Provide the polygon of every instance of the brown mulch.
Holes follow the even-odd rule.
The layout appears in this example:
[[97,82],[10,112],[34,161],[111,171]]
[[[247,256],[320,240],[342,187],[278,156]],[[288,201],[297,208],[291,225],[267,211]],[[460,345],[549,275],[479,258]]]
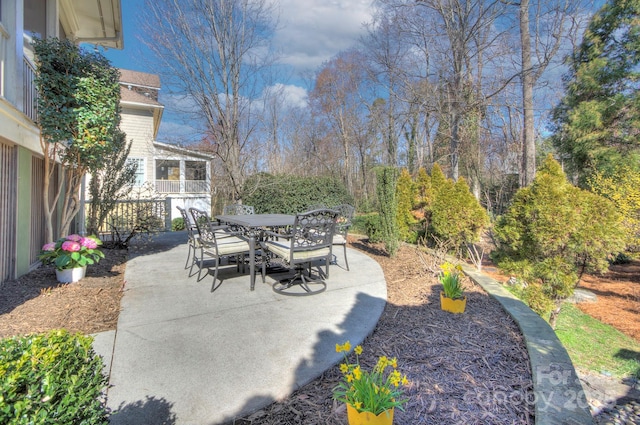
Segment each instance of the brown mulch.
[[16,280],[0,284],[0,338],[37,332],[42,332],[53,329],[64,328],[70,331],[88,334],[115,329],[119,315],[127,256],[127,250],[105,250],[106,258],[95,264],[88,267],[86,277],[74,284],[61,284],[57,282],[53,266],[44,266],[25,275]]
[[626,264],[613,265],[606,274],[598,276],[585,276],[580,283],[581,288],[587,289],[596,294],[597,298],[597,303],[581,303],[577,306],[585,313],[605,323],[611,325],[640,342],[640,261],[636,260]]
[[[409,399],[404,412],[396,410],[395,424],[533,424],[533,392],[527,352],[520,332],[496,301],[490,298],[480,287],[466,280],[467,310],[463,315],[455,315],[439,310],[440,287],[435,276],[437,265],[429,256],[410,246],[403,246],[396,257],[390,259],[373,246],[358,240],[352,246],[365,252],[381,264],[387,281],[388,303],[374,331],[363,343],[364,353],[359,360],[370,370],[379,356],[398,357],[400,371],[407,374],[411,383],[405,393]],[[345,407],[331,400],[332,390],[342,377],[336,366],[283,401],[273,404],[247,417],[235,420],[234,425],[304,424],[309,425],[344,425],[346,416]]]

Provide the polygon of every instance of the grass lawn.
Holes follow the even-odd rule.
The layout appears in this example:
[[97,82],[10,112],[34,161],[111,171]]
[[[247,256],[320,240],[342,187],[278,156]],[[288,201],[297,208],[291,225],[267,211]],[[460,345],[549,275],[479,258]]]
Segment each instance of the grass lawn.
[[556,334],[567,350],[576,368],[601,373],[609,374],[618,378],[630,377],[634,376],[640,378],[640,343],[609,325],[605,324],[582,312],[573,304],[565,303],[557,322],[556,329]]

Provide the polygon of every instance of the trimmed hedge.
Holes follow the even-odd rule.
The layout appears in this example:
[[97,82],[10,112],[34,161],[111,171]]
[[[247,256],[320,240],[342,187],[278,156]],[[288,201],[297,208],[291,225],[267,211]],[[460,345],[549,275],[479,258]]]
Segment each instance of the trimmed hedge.
[[309,205],[318,204],[323,204],[330,207],[345,203],[353,205],[353,199],[348,193],[346,188],[340,180],[330,177],[303,177],[288,175],[274,175],[263,173],[259,173],[248,179],[243,188],[243,204],[254,206],[256,213],[270,213],[293,214],[305,211]]
[[64,330],[57,330],[42,334],[37,334],[0,340],[0,423],[10,425],[71,424],[108,424],[107,410],[102,398],[108,379],[102,374],[103,364],[102,359],[93,352],[92,345],[93,338],[79,334],[71,334]]

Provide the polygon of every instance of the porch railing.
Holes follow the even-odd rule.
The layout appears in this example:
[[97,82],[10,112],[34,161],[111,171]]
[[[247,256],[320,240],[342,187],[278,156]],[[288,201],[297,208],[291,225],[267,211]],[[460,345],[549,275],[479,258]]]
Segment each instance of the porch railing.
[[24,98],[23,111],[34,123],[38,119],[37,102],[37,91],[35,83],[36,71],[35,67],[28,58],[24,57],[24,79],[23,94]]
[[203,180],[156,180],[155,183],[156,191],[159,193],[197,193],[208,194],[210,191],[210,185],[207,181]]

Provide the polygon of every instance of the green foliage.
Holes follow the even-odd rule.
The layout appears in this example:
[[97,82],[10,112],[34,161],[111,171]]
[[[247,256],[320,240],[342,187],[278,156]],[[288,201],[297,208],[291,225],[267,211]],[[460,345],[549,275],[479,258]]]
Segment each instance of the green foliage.
[[171,225],[171,230],[174,231],[179,231],[184,230],[186,229],[184,220],[182,217],[178,217],[173,219]]
[[290,175],[272,175],[264,173],[259,173],[247,179],[243,189],[243,204],[254,206],[256,213],[274,213],[295,214],[306,210],[308,205],[321,204],[332,206],[343,204],[353,205],[353,199],[348,193],[345,186],[340,180],[329,177],[302,177]]
[[637,130],[640,126],[640,93],[637,88],[640,60],[640,32],[638,22],[640,11],[640,0],[609,0],[593,17],[583,37],[582,43],[570,59],[567,79],[566,95],[552,113],[557,127],[552,141],[559,152],[566,155],[565,165],[580,178],[580,183],[585,184],[585,177],[597,170],[607,173],[615,167],[625,165],[638,169],[640,154],[640,135]]
[[366,234],[371,242],[375,243],[383,241],[382,230],[382,224],[378,213],[368,213],[370,214],[356,215],[352,220],[352,224],[351,233],[361,233]]
[[455,266],[447,261],[441,267],[442,271],[439,277],[439,281],[443,286],[443,290],[445,297],[452,299],[459,299],[463,298],[463,290],[461,282],[461,275],[462,269],[460,265]]
[[112,142],[113,149],[104,155],[101,168],[93,171],[89,185],[89,190],[91,198],[87,223],[87,230],[89,234],[99,234],[105,223],[106,218],[114,209],[118,201],[126,198],[132,190],[136,178],[137,162],[127,162],[131,147],[131,142],[126,142],[126,134],[116,129]]
[[383,240],[388,254],[392,257],[395,255],[399,247],[399,238],[397,222],[397,215],[398,207],[396,195],[396,189],[398,177],[398,170],[394,167],[382,167],[377,170],[377,184],[376,189],[379,202],[379,211]]
[[431,181],[432,195],[429,232],[441,240],[446,241],[449,246],[460,247],[464,244],[477,241],[482,231],[489,223],[488,215],[470,191],[466,182],[462,177],[456,182],[446,178],[437,163],[432,170]]
[[119,71],[111,66],[108,60],[101,54],[83,50],[70,41],[53,38],[49,39],[34,39],[33,44],[36,57],[37,72],[35,82],[38,92],[38,121],[44,140],[51,143],[64,143],[65,149],[61,156],[63,164],[90,170],[100,168],[104,156],[113,151],[112,140],[119,122],[119,102],[120,98]]
[[402,169],[398,178],[396,188],[397,210],[397,227],[399,236],[402,240],[409,241],[413,232],[410,231],[412,227],[417,222],[411,213],[416,196],[416,190],[412,178],[407,169]]
[[43,425],[108,424],[106,406],[100,401],[108,381],[102,373],[103,364],[101,358],[95,354],[92,348],[92,338],[81,335],[72,335],[62,329],[44,334],[37,334],[0,340],[0,423],[10,425]]
[[616,206],[623,218],[623,225],[629,238],[628,242],[628,248],[632,251],[640,251],[640,171],[636,171],[628,167],[618,167],[609,175],[605,175],[600,172],[595,173],[589,180],[588,183],[592,191],[611,200]]
[[555,304],[548,295],[542,284],[533,283],[524,288],[522,295],[523,301],[534,311],[544,318],[548,318],[551,312],[554,308]]
[[431,179],[430,177],[424,168],[420,168],[417,175],[415,183],[415,190],[416,198],[415,203],[417,208],[423,211],[423,212],[431,209],[431,204],[433,197]]
[[559,302],[571,295],[581,273],[587,271],[604,272],[608,266],[607,260],[624,248],[624,236],[620,216],[611,202],[604,198],[571,185],[566,179],[561,166],[549,155],[530,186],[519,190],[506,214],[499,218],[494,229],[498,247],[494,254],[494,259],[500,268],[518,272],[521,277],[530,282],[539,281],[542,286],[542,292],[552,301]]

